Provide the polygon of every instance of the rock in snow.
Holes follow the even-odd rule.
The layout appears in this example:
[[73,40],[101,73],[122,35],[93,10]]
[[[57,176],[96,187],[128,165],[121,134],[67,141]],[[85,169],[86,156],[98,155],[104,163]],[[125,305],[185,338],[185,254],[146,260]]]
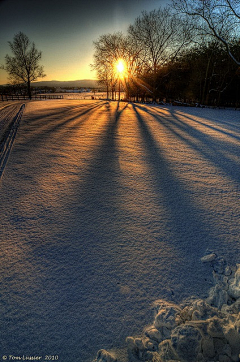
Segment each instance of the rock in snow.
[[111,354],[107,351],[103,349],[102,349],[98,351],[96,360],[94,361],[99,362],[117,362],[117,359]]
[[216,259],[216,255],[215,253],[211,253],[211,254],[206,255],[203,257],[201,259],[202,262],[208,262],[212,261]]
[[[214,252],[201,258],[202,262],[209,262],[213,268],[213,276],[215,285],[210,289],[208,298],[204,300],[200,299],[192,299],[185,301],[180,305],[169,302],[163,300],[159,300],[154,303],[155,315],[153,325],[145,328],[144,333],[141,338],[127,337],[126,342],[128,351],[129,361],[174,362],[172,361],[187,362],[236,362],[240,361],[240,263],[234,268],[229,267],[223,258],[218,257]],[[118,361],[108,351],[100,350],[94,362],[111,362]]]

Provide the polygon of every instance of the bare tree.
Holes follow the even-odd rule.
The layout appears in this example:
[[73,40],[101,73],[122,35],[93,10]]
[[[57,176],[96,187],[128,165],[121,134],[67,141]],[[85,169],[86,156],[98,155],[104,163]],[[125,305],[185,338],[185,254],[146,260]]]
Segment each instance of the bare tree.
[[5,60],[6,64],[5,64],[4,68],[9,75],[9,79],[13,82],[18,83],[26,83],[27,87],[29,98],[31,98],[31,82],[35,81],[37,78],[45,76],[43,68],[39,63],[42,53],[36,49],[35,44],[30,42],[29,38],[21,32],[20,32],[14,36],[13,42],[8,42],[12,52],[13,56],[6,55]]
[[189,16],[195,20],[198,28],[200,30],[207,36],[212,36],[224,45],[229,55],[236,64],[240,66],[240,60],[233,53],[231,49],[231,42],[240,37],[240,4],[239,0],[198,0],[194,1],[190,0],[172,0],[174,8],[178,11]]
[[191,43],[193,33],[191,32],[192,28],[190,23],[185,22],[168,7],[163,9],[156,10],[149,12],[142,12],[142,15],[136,19],[134,24],[129,26],[127,36],[120,33],[101,35],[98,40],[94,42],[95,50],[92,68],[96,70],[99,81],[114,92],[118,78],[114,65],[119,58],[124,60],[126,69],[125,70],[124,83],[127,94],[132,90],[136,97],[141,96],[148,95],[155,100],[159,92],[158,89],[160,85],[159,78],[160,69],[165,66],[170,59],[174,59],[182,50],[183,48]]
[[134,24],[129,27],[129,31],[132,41],[139,50],[139,58],[141,59],[143,68],[145,73],[148,73],[152,80],[153,97],[155,98],[157,90],[157,75],[160,67],[167,63],[170,58],[176,57],[179,52],[183,47],[190,43],[191,39],[191,32],[188,23],[183,22],[181,18],[176,14],[173,13],[169,7],[163,8],[149,12],[149,13],[145,11],[136,19]]
[[92,69],[96,71],[98,80],[102,84],[106,86],[107,92],[107,98],[110,91],[112,94],[112,98],[114,98],[114,93],[116,90],[116,86],[119,79],[119,75],[116,69],[116,63],[121,59],[124,63],[125,68],[124,71],[124,79],[122,79],[122,83],[124,83],[125,90],[128,92],[130,83],[139,66],[138,61],[138,51],[131,42],[129,36],[124,34],[120,32],[116,32],[118,33],[101,35],[98,40],[94,42],[95,51],[93,58],[93,64],[91,64]]
[[109,92],[112,91],[112,97],[113,99],[117,80],[114,70],[114,64],[118,58],[122,58],[124,49],[125,37],[122,33],[118,32],[119,33],[101,35],[98,40],[93,42],[95,49],[94,55],[93,57],[94,61],[91,65],[92,69],[96,71],[98,79],[100,83],[106,86],[107,90],[107,99],[109,96]]

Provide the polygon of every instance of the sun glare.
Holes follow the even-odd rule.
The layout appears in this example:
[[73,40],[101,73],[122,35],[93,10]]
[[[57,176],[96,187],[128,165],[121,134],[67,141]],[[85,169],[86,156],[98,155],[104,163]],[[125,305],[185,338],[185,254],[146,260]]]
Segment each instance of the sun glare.
[[116,72],[117,72],[119,76],[123,76],[126,68],[125,63],[123,59],[118,59],[116,63]]

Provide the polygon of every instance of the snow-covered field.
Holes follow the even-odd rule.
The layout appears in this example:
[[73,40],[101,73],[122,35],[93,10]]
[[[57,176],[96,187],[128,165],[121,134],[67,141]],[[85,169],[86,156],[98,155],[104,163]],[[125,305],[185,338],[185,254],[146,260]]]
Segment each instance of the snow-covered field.
[[1,231],[0,280],[1,330],[0,351],[1,355],[32,356],[59,355],[59,362],[90,362],[101,348],[120,351],[126,347],[125,337],[137,335],[153,320],[152,303],[159,298],[178,303],[190,296],[206,297],[212,284],[212,272],[208,263],[202,263],[201,259],[207,249],[225,257],[229,264],[239,263],[240,207],[240,111],[152,106],[94,100],[64,100],[35,101],[27,103],[10,156],[0,180],[0,215]]

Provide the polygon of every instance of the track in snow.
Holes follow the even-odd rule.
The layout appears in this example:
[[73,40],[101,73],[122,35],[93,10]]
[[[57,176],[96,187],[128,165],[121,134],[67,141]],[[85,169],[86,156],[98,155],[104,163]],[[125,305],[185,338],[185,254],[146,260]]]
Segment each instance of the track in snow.
[[11,104],[4,107],[0,108],[0,179],[2,175],[7,162],[7,160],[11,150],[21,118],[25,105]]

